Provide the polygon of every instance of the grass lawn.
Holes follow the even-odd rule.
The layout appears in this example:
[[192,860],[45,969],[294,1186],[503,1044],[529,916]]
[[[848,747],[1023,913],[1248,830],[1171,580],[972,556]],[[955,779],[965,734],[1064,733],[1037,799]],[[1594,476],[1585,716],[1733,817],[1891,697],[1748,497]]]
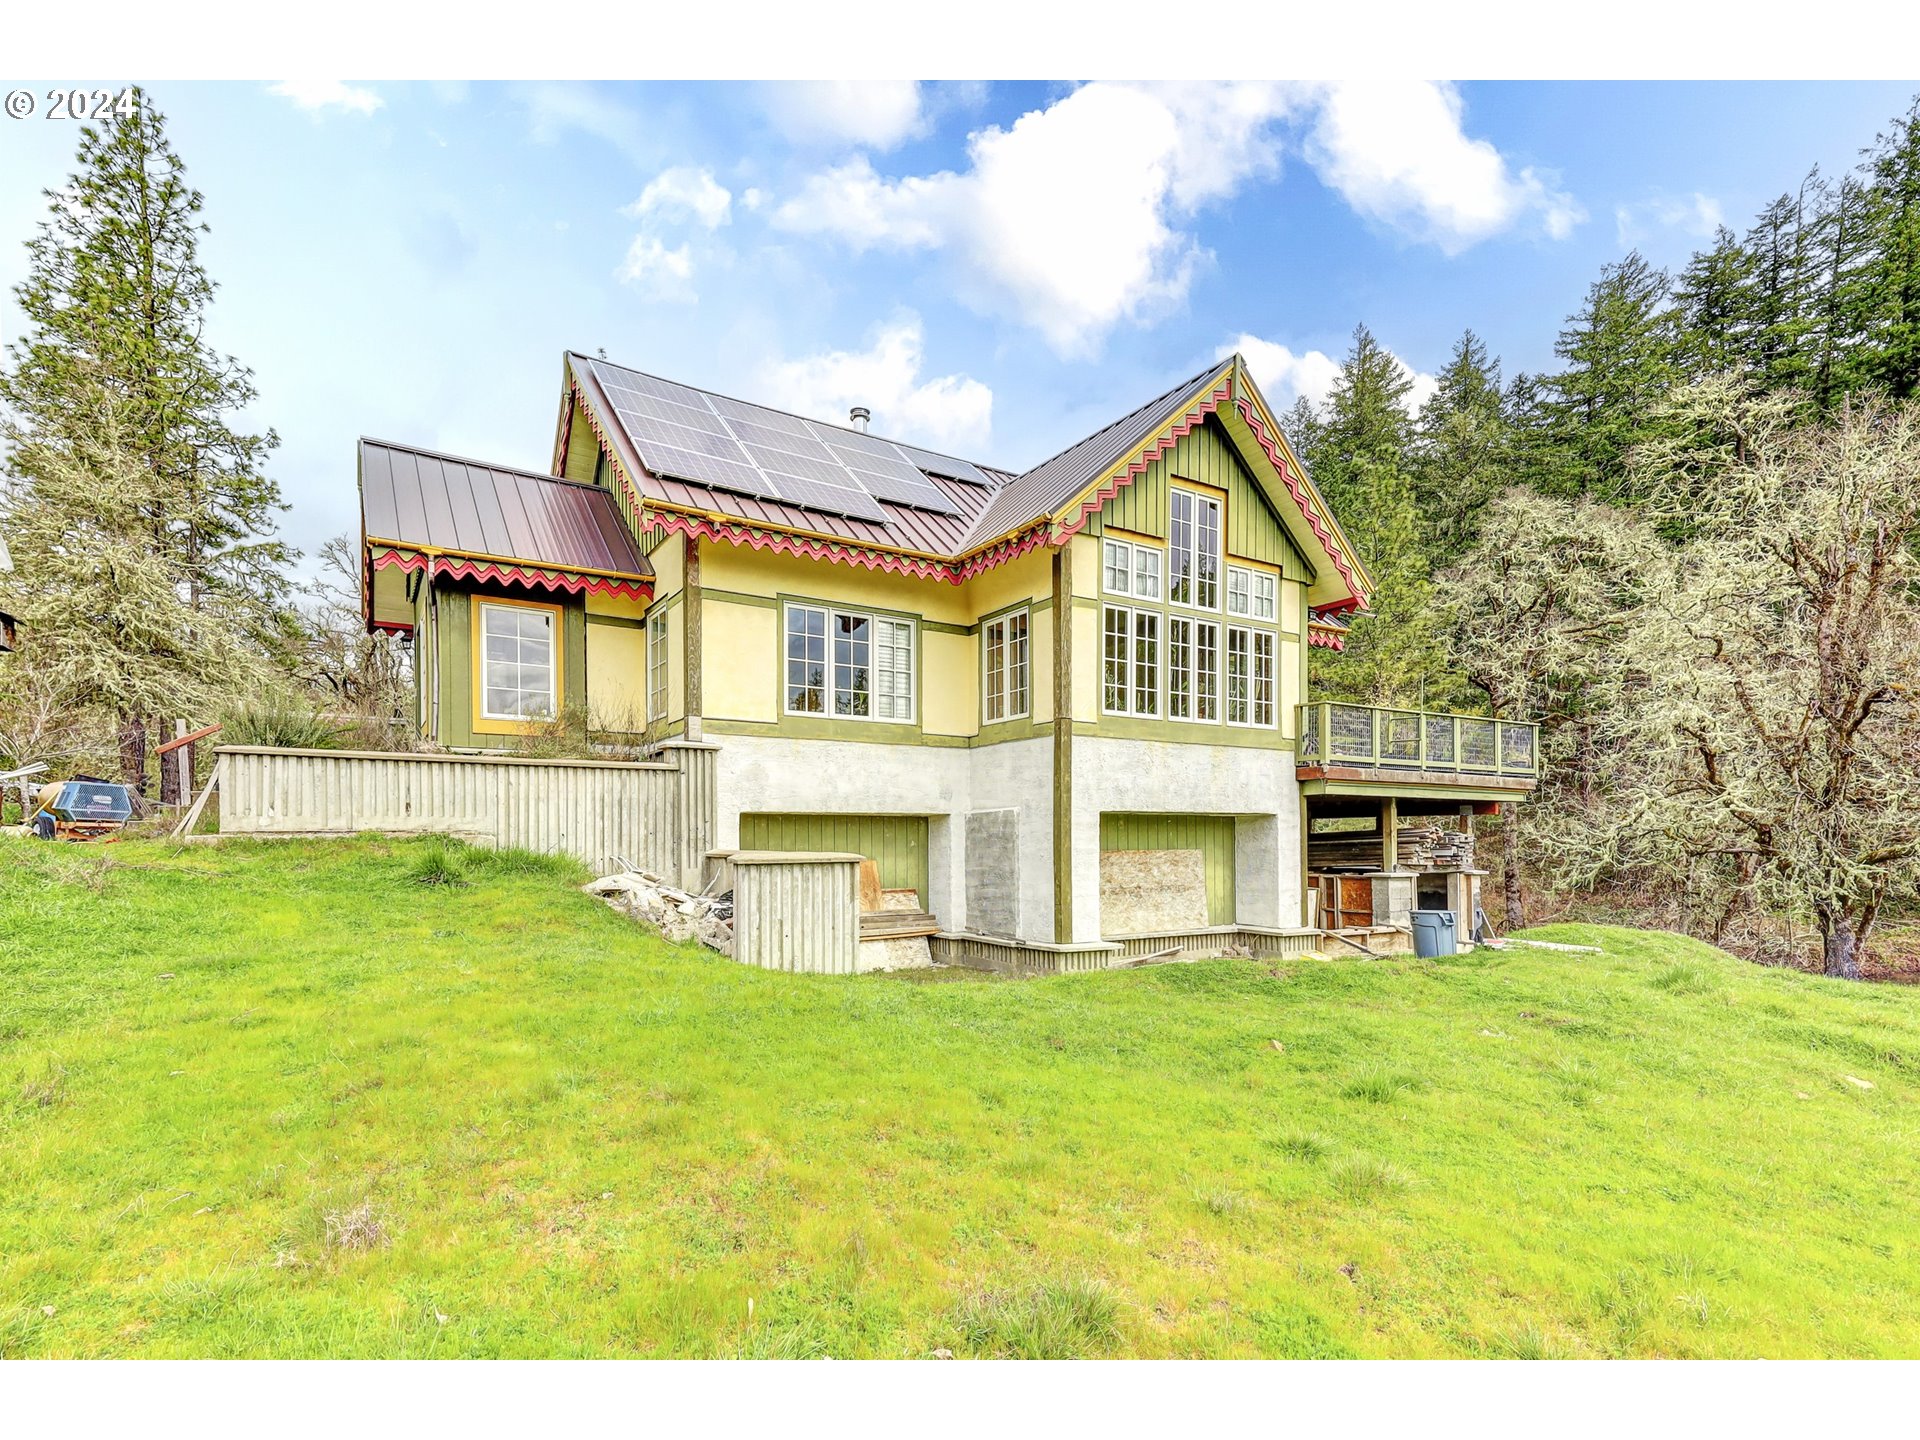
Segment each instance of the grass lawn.
[[52,846],[0,839],[0,1356],[454,1355],[901,1356],[996,1354],[1255,1356],[1920,1355],[1920,989],[1858,986],[1750,966],[1676,936],[1600,928],[1537,933],[1605,947],[1601,956],[1518,950],[1442,961],[1223,961],[1029,982],[776,976],[661,941],[582,894],[565,864],[468,851],[458,886],[414,879],[429,843]]

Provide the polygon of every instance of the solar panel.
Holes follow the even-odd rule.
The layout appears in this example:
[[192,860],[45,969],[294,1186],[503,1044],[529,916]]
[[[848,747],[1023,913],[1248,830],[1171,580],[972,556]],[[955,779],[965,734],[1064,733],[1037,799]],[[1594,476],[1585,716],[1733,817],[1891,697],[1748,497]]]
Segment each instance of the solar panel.
[[900,443],[897,447],[921,470],[966,483],[990,487],[995,483],[982,471],[971,463]]
[[767,471],[767,478],[781,500],[798,505],[876,522],[886,522],[886,514],[868,493],[848,485],[833,485],[776,471]]
[[887,517],[875,498],[940,514],[960,513],[940,487],[930,482],[914,460],[925,457],[931,470],[981,484],[992,483],[971,466],[858,432],[814,422],[596,361],[588,362],[645,465],[660,474],[740,494],[771,498],[799,506],[884,524]]
[[939,488],[916,473],[909,481],[893,475],[881,475],[855,467],[853,473],[867,491],[878,498],[941,514],[958,514],[957,509]]
[[729,423],[734,435],[749,445],[763,446],[789,454],[803,456],[825,463],[832,463],[834,458],[828,448],[804,434],[794,434],[733,418]]

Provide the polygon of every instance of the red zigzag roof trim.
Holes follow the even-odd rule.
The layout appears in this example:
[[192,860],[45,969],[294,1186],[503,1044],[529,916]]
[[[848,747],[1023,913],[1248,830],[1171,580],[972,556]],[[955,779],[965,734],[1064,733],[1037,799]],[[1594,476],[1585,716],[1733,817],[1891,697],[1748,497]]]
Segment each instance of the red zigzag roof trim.
[[1246,396],[1236,398],[1236,407],[1287,487],[1293,498],[1353,593],[1345,600],[1314,607],[1316,613],[1338,613],[1359,608],[1365,604],[1361,587],[1341,546],[1336,542],[1330,526],[1320,515],[1312,503],[1300,478],[1287,461],[1285,454],[1275,443]]
[[[649,601],[653,593],[652,586],[646,582],[563,574],[552,574],[517,566],[502,566],[496,563],[435,559],[435,573],[458,579],[478,579],[572,594],[583,593]],[[409,572],[426,568],[428,556],[390,550],[374,558],[374,569],[397,568]]]

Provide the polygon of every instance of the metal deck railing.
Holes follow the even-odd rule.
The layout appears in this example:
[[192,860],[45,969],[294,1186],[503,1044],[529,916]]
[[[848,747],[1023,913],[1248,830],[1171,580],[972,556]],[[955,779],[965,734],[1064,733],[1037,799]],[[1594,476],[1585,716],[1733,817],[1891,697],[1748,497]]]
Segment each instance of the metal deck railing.
[[1300,764],[1341,765],[1475,775],[1537,778],[1540,769],[1537,723],[1333,702],[1317,702],[1300,706]]

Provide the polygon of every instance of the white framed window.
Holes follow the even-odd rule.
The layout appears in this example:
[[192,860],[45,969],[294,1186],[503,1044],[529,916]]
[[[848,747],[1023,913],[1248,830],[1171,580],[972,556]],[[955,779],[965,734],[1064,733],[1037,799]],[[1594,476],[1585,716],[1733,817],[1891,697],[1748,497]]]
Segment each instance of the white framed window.
[[828,613],[824,608],[790,605],[786,609],[786,712],[796,714],[825,714],[827,709],[828,670],[827,659],[827,633]]
[[1272,631],[1254,631],[1253,636],[1253,724],[1273,729],[1277,722],[1276,691],[1276,637]]
[[914,625],[902,620],[877,616],[875,623],[873,681],[873,716],[879,720],[909,723],[914,719]]
[[649,617],[646,630],[647,652],[647,717],[649,721],[662,722],[667,719],[669,654],[668,645],[668,616],[664,610]]
[[1108,539],[1103,541],[1103,587],[1109,594],[1132,594],[1133,558],[1133,546],[1126,542]]
[[1133,691],[1133,713],[1142,716],[1157,716],[1159,712],[1159,654],[1161,615],[1158,611],[1138,610],[1133,613],[1134,650]]
[[1228,614],[1246,616],[1252,614],[1253,573],[1245,567],[1229,565],[1226,571],[1226,609]]
[[910,621],[814,605],[790,604],[785,609],[786,713],[818,714],[847,719],[870,719],[909,724],[915,715],[914,624]]
[[551,608],[479,601],[481,645],[481,718],[496,721],[526,721],[552,718],[558,712],[556,611]]
[[1139,599],[1160,600],[1162,592],[1162,552],[1156,548],[1137,544],[1132,547],[1134,568],[1132,593]]
[[1171,490],[1169,540],[1168,597],[1173,603],[1211,610],[1220,609],[1221,511],[1219,500],[1177,487]]
[[1023,609],[996,618],[983,625],[983,719],[987,723],[1023,718],[1029,713],[1029,612]]
[[1111,714],[1129,714],[1132,688],[1131,677],[1132,616],[1127,608],[1109,605],[1104,608],[1102,647],[1102,710]]
[[1255,619],[1273,620],[1277,618],[1277,576],[1263,571],[1254,571],[1252,575],[1252,614]]
[[1194,621],[1185,616],[1171,615],[1167,622],[1167,693],[1166,712],[1169,719],[1188,720],[1193,718],[1192,672],[1193,631]]
[[1220,719],[1220,624],[1210,621],[1196,621],[1194,627],[1193,668],[1193,717],[1196,721],[1215,722]]
[[[1244,627],[1234,626],[1228,628],[1225,677],[1226,685],[1226,718],[1228,725],[1251,725],[1251,633]],[[1232,575],[1229,571],[1229,602],[1230,608]]]
[[1154,717],[1159,714],[1160,637],[1162,618],[1158,611],[1109,605],[1104,607],[1102,638],[1102,710],[1109,714]]

